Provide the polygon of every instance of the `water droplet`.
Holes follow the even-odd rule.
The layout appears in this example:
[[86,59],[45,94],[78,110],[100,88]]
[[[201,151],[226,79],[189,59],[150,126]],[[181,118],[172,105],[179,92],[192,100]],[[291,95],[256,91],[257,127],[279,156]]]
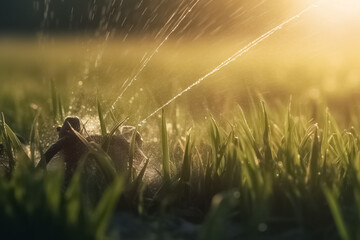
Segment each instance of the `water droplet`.
[[33,103],[31,103],[30,106],[33,110],[37,110],[39,108],[38,105],[37,105]]

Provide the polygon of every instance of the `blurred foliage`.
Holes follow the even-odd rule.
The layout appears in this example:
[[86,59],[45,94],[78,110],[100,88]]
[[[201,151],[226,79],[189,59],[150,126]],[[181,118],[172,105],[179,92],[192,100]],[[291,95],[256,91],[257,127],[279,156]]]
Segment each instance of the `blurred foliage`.
[[[102,34],[108,32],[133,33],[153,32],[157,34],[159,30],[167,29],[166,25],[170,18],[170,26],[174,24],[181,16],[195,1],[191,0],[81,0],[74,1],[68,0],[47,0],[43,1],[37,0],[30,1],[26,0],[13,0],[11,1],[2,1],[0,8],[0,31],[4,32],[33,33],[37,31],[52,32],[95,32]],[[228,0],[224,1],[214,0],[212,1],[201,1],[190,16],[191,20],[189,25],[184,23],[179,32],[191,34],[196,30],[210,35],[229,32],[236,25],[238,29],[248,33],[252,31],[261,30],[269,23],[278,21],[300,8],[305,6],[312,0],[292,2],[284,0],[255,2],[246,0]],[[252,28],[243,28],[251,24]]]
[[[289,44],[288,35],[265,42],[194,89],[185,97],[178,99],[175,104],[181,111],[188,111],[187,122],[203,120],[208,111],[217,115],[226,114],[240,103],[246,110],[250,107],[249,95],[260,93],[271,106],[278,106],[292,98],[298,104],[294,106],[294,111],[309,115],[316,120],[319,116],[319,107],[328,106],[339,121],[340,126],[349,124],[354,116],[353,111],[357,111],[359,105],[357,95],[360,87],[358,51],[352,48],[354,41],[343,44],[325,43],[322,38],[299,38]],[[0,108],[5,114],[11,127],[16,127],[16,131],[25,137],[29,135],[32,120],[39,109],[60,116],[73,115],[84,117],[96,112],[96,94],[101,101],[105,114],[118,95],[125,81],[137,72],[144,54],[157,46],[149,39],[135,38],[125,42],[110,41],[104,46],[97,42],[92,43],[85,39],[58,39],[51,42],[44,42],[39,46],[35,40],[15,40],[11,38],[0,41],[0,50]],[[169,41],[144,70],[115,107],[113,112],[119,120],[130,116],[129,123],[136,124],[154,109],[205,74],[244,45],[245,38],[239,41],[220,39],[203,39],[196,42],[186,41]],[[45,124],[54,123],[41,116],[39,120]],[[52,82],[58,89],[55,95],[51,89]]]
[[[171,213],[191,221],[203,223],[198,232],[200,239],[220,239],[229,234],[229,228],[232,224],[240,226],[240,230],[233,237],[245,236],[251,238],[279,233],[288,229],[301,228],[304,234],[316,238],[337,238],[350,239],[358,237],[358,224],[360,220],[358,199],[360,182],[359,177],[359,128],[341,130],[328,110],[320,108],[322,120],[317,123],[302,115],[293,115],[292,105],[280,112],[273,112],[264,101],[252,100],[251,110],[245,112],[240,108],[232,112],[232,117],[218,122],[212,115],[206,123],[208,127],[195,125],[192,131],[172,131],[166,122],[164,113],[161,120],[161,143],[157,146],[166,150],[180,148],[180,154],[170,150],[165,159],[161,154],[152,159],[160,165],[164,164],[159,183],[146,181],[144,176],[154,165],[149,166],[148,159],[139,171],[135,171],[131,158],[127,164],[129,167],[124,174],[117,173],[109,156],[100,146],[88,141],[79,133],[75,133],[89,149],[68,187],[64,187],[62,170],[45,171],[41,164],[34,165],[15,134],[2,118],[1,122],[2,166],[1,187],[1,225],[5,236],[14,237],[33,236],[42,239],[60,231],[59,238],[93,238],[102,239],[108,233],[107,229],[113,215],[120,211],[128,211],[146,216],[156,214],[165,215]],[[88,167],[97,165],[95,173]],[[130,145],[135,143],[134,133]],[[325,232],[320,229],[327,229],[331,232]],[[15,231],[20,225],[22,230]]]

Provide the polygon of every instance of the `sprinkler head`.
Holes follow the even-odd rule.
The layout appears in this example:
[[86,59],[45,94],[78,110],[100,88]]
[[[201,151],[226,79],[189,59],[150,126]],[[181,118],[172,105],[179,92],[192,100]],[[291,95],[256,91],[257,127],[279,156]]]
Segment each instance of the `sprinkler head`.
[[62,138],[66,136],[73,135],[71,127],[72,128],[77,131],[79,132],[80,130],[80,120],[79,118],[75,116],[76,117],[68,117],[65,119],[63,124],[62,127],[57,127],[57,130],[59,134],[59,138]]

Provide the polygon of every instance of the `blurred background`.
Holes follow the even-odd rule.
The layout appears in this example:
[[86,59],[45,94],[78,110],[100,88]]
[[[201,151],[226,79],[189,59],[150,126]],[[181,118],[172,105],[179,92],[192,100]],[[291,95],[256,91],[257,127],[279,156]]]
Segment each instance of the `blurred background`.
[[[24,123],[35,108],[42,108],[46,112],[51,112],[51,82],[53,82],[63,102],[65,114],[85,115],[95,111],[95,96],[100,96],[106,112],[113,104],[116,117],[130,116],[134,125],[180,91],[210,71],[254,39],[308,7],[312,8],[243,56],[205,81],[175,102],[173,108],[182,109],[187,119],[200,120],[210,112],[216,114],[226,114],[238,104],[246,108],[250,101],[249,96],[259,94],[274,106],[287,105],[291,96],[302,112],[311,114],[316,119],[316,105],[327,105],[345,125],[351,121],[351,112],[358,108],[360,83],[360,49],[358,45],[360,38],[360,0],[333,0],[325,1],[303,0],[294,1],[280,0],[263,0],[259,1],[239,0],[103,0],[2,0],[0,6],[0,111],[5,112],[8,119],[26,132],[27,128]],[[136,76],[135,80],[115,105],[115,101],[126,86]]]
[[[60,0],[15,0],[1,2],[1,30],[6,33],[26,33],[30,34],[48,31],[55,33],[76,34],[83,33],[92,34],[96,32],[109,31],[120,34],[156,34],[167,22],[172,15],[180,14],[190,6],[194,1],[188,0],[80,0],[73,1]],[[233,33],[244,34],[266,29],[268,24],[276,24],[278,20],[288,17],[300,8],[304,8],[313,1],[309,0],[295,1],[277,0],[271,1],[227,0],[223,1],[215,0],[199,1],[198,5],[189,18],[177,32],[179,37],[185,34],[200,36],[204,35],[208,36],[212,35]]]

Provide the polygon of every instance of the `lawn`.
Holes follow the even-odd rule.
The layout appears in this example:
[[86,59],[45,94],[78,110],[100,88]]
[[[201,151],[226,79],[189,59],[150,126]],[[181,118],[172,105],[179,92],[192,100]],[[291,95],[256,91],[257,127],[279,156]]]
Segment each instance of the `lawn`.
[[[1,147],[0,224],[3,234],[13,239],[31,236],[42,239],[51,235],[59,239],[120,239],[258,239],[312,238],[317,239],[359,239],[360,203],[360,128],[359,109],[360,69],[357,50],[352,47],[357,39],[351,39],[345,44],[323,43],[324,36],[290,38],[293,33],[288,30],[284,36],[280,35],[268,40],[192,89],[139,127],[139,123],[161,105],[214,68],[253,39],[173,39],[164,46],[137,76],[140,66],[159,44],[144,37],[98,41],[81,38],[59,37],[46,40],[3,38],[0,42],[0,112],[4,112],[1,120],[0,139]],[[64,167],[59,156],[46,167],[43,154],[57,139],[56,127],[62,124],[66,116],[79,116],[87,134],[99,134],[102,140],[94,145],[85,139],[81,140],[88,150],[87,156],[79,159],[80,165],[68,184],[64,184]],[[107,152],[106,143],[122,124],[136,126],[143,138],[142,152],[149,158],[138,164],[134,153],[136,146],[134,134],[129,141],[129,157],[126,161],[126,171],[120,174]],[[110,112],[113,104],[126,84],[136,74],[136,79]]]

